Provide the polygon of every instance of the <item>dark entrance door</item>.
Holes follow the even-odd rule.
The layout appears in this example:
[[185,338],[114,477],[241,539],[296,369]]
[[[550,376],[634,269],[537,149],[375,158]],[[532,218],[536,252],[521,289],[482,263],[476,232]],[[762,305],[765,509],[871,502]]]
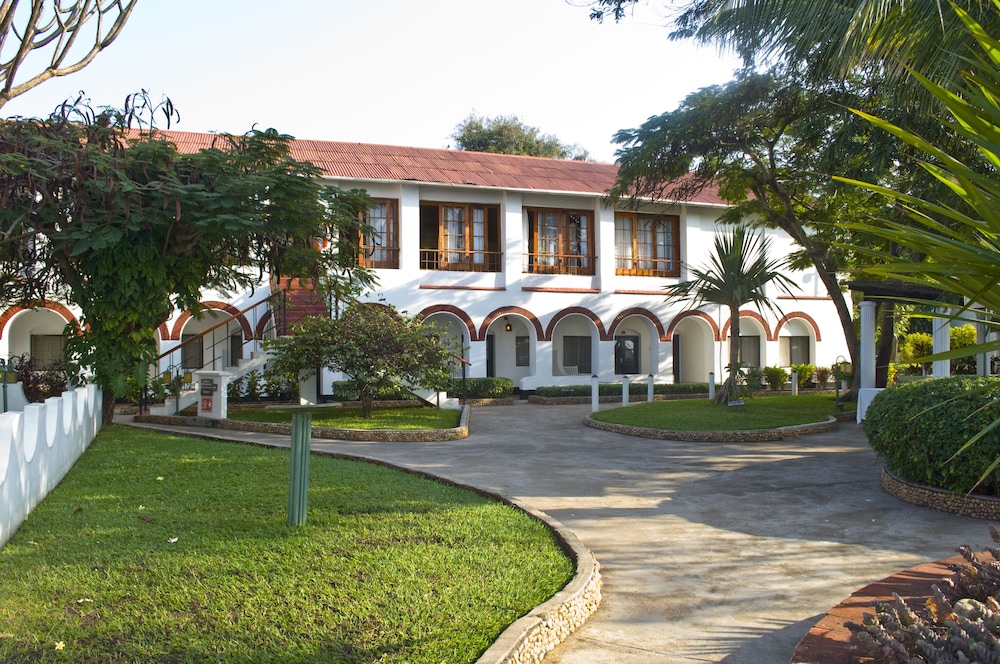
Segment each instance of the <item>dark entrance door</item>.
[[630,335],[616,336],[615,343],[615,374],[638,374],[640,365],[639,337]]

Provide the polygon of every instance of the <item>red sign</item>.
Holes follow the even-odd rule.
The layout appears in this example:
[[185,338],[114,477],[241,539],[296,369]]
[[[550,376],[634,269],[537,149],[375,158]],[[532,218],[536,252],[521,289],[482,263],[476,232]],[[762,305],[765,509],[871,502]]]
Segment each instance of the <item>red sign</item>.
[[200,406],[201,411],[211,411],[213,408],[213,400],[211,397],[201,398],[201,408]]

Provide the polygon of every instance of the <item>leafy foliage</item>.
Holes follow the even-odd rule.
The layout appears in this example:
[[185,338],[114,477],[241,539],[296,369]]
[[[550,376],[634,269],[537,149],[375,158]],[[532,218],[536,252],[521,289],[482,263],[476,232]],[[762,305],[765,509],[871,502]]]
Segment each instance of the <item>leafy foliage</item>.
[[361,403],[363,413],[367,418],[371,413],[373,400],[380,391],[392,386],[409,385],[438,389],[444,387],[451,371],[451,361],[455,352],[440,336],[436,327],[419,319],[405,316],[393,307],[378,303],[354,302],[349,304],[337,318],[308,317],[301,325],[293,326],[292,335],[267,342],[266,347],[275,354],[272,370],[282,375],[314,374],[319,366],[344,373]]
[[544,157],[560,159],[587,160],[589,155],[585,149],[575,145],[564,145],[556,137],[546,134],[541,134],[539,129],[527,125],[516,116],[500,116],[493,118],[485,118],[473,113],[456,127],[451,137],[460,150],[493,153]]
[[447,394],[465,399],[497,399],[510,397],[513,392],[514,385],[512,379],[500,377],[479,377],[475,378],[451,378],[445,387]]
[[789,374],[784,368],[776,366],[771,366],[763,368],[765,381],[772,391],[781,390],[784,385],[789,379]]
[[872,447],[893,473],[908,481],[956,492],[974,491],[989,495],[1000,495],[1000,476],[995,470],[984,475],[1000,451],[1000,432],[989,432],[976,445],[962,451],[967,441],[1000,416],[1000,402],[995,398],[1000,392],[1000,381],[988,378],[958,376],[947,378],[927,379],[893,386],[878,394],[869,406],[864,423],[864,431]]
[[[654,395],[702,395],[708,393],[708,383],[654,383]],[[535,390],[535,394],[542,397],[561,397],[565,396],[588,397],[592,395],[592,387],[588,385],[570,385],[568,386],[540,386]],[[598,383],[599,396],[620,396],[622,392],[622,383]],[[648,392],[648,383],[640,380],[629,382],[629,395],[642,395]]]
[[802,364],[796,364],[791,366],[791,369],[796,372],[798,387],[803,387],[810,382],[816,371],[814,365],[807,363]]
[[[95,112],[83,101],[65,105],[49,119],[21,119],[0,124],[0,298],[8,302],[31,301],[54,297],[77,304],[83,313],[67,348],[78,365],[91,367],[97,382],[112,396],[124,395],[128,376],[142,381],[155,352],[154,330],[176,309],[199,312],[202,287],[223,291],[251,287],[267,274],[323,278],[338,284],[346,279],[335,252],[319,250],[314,239],[327,235],[338,239],[342,228],[358,228],[358,212],[368,199],[359,193],[321,187],[318,167],[292,158],[288,137],[272,130],[217,136],[211,148],[184,154],[158,132],[130,130],[134,122],[150,124],[161,111],[170,121],[172,105],[153,105],[143,95],[131,96],[122,110],[105,108]],[[367,272],[352,272],[352,282],[371,280]]]

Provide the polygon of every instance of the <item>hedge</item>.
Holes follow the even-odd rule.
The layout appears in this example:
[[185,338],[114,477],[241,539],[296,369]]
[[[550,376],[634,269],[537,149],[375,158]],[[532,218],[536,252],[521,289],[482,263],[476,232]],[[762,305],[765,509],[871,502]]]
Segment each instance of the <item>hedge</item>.
[[[664,395],[708,394],[708,383],[654,383],[654,394]],[[591,384],[585,385],[551,386],[540,386],[535,390],[535,394],[542,397],[585,396],[591,396],[592,392]],[[622,383],[599,383],[598,392],[600,396],[609,396],[622,395]],[[648,390],[648,381],[640,378],[629,383],[629,395],[646,395]]]
[[[905,383],[885,389],[874,398],[866,413],[863,429],[872,447],[892,473],[910,482],[955,492],[970,492],[992,462],[1000,457],[1000,430],[992,431],[963,453],[954,456],[969,439],[1000,416],[1000,402],[995,398],[1000,392],[1000,380],[980,377],[956,376]],[[994,470],[973,493],[996,496],[1000,494],[1000,475]]]

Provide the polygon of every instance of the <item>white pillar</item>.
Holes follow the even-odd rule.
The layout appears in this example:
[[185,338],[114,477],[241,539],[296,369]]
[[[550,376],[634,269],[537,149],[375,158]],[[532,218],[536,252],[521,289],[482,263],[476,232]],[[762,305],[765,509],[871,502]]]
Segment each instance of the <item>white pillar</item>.
[[860,347],[860,388],[875,388],[875,367],[876,355],[875,332],[875,301],[861,301],[860,308],[860,326],[861,332]]
[[[935,354],[950,350],[950,319],[943,317],[933,318],[933,350]],[[935,360],[932,364],[932,375],[937,378],[950,376],[950,360]],[[949,309],[943,308],[938,311],[943,315],[947,315]]]

